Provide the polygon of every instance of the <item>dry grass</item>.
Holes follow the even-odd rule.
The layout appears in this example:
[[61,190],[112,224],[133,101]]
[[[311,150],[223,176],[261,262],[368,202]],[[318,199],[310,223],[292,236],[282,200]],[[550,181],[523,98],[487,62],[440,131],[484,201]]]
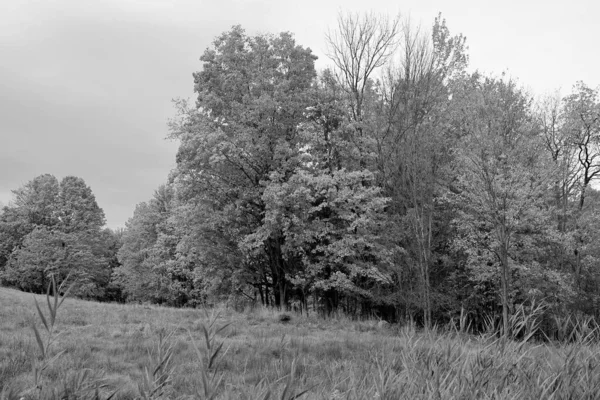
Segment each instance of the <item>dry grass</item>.
[[[354,322],[341,318],[326,320],[293,315],[290,322],[280,322],[279,313],[263,309],[242,314],[223,309],[206,313],[201,310],[164,308],[151,306],[102,304],[70,299],[61,306],[52,334],[51,346],[45,358],[41,356],[31,325],[34,320],[42,336],[47,335],[34,304],[33,295],[0,288],[0,386],[4,388],[3,398],[58,398],[68,393],[70,398],[128,399],[139,398],[292,399],[303,392],[301,399],[529,399],[597,398],[600,391],[600,346],[582,341],[564,346],[540,345],[503,341],[492,336],[473,337],[456,333],[418,332],[412,326],[379,328],[375,321]],[[36,387],[32,370],[32,358],[39,366],[45,360],[51,360],[41,373]],[[35,296],[41,307],[46,301],[45,296]]]

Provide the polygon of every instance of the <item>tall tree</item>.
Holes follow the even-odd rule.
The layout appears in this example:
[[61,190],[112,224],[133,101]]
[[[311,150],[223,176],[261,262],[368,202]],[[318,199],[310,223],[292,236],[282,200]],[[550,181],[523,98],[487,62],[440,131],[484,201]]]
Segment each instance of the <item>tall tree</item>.
[[[36,177],[21,187],[13,191],[13,200],[8,206],[4,207],[3,212],[0,216],[0,271],[6,268],[7,263],[12,253],[21,246],[25,237],[37,227],[54,227],[58,222],[56,209],[59,190],[59,184],[56,178],[48,173]],[[6,282],[8,277],[5,273],[2,278]]]
[[[569,239],[572,250],[575,256],[573,262],[576,284],[579,289],[582,269],[583,265],[582,261],[585,256],[583,250],[586,246],[585,234],[588,215],[585,211],[586,197],[590,185],[600,172],[600,103],[598,95],[598,89],[592,89],[582,82],[578,82],[573,88],[572,94],[563,99],[561,119],[562,123],[560,133],[566,142],[565,149],[572,158],[567,160],[570,174],[569,176],[568,195],[577,195],[578,199],[577,205],[573,204],[573,208],[568,206],[571,202],[565,197],[563,201],[564,236]],[[572,212],[566,213],[570,207]]]
[[352,117],[354,121],[361,121],[365,95],[369,85],[369,80],[376,69],[384,66],[397,48],[401,31],[400,16],[391,19],[386,16],[372,13],[368,14],[356,14],[339,12],[336,29],[326,34],[326,40],[328,47],[328,55],[337,68],[339,82],[352,98]]
[[57,217],[59,221],[59,229],[66,233],[89,231],[99,231],[105,224],[105,218],[103,210],[99,207],[97,203],[90,187],[86,185],[85,181],[81,178],[73,176],[66,176],[60,183],[60,189],[57,201]]
[[57,200],[60,188],[58,180],[52,175],[48,174],[44,174],[36,177],[20,188],[13,191],[13,208],[17,209],[21,215],[22,220],[33,226],[40,226],[53,227],[58,223],[57,214]]
[[66,177],[60,182],[52,175],[46,174],[37,177],[20,188],[14,191],[14,199],[10,206],[6,208],[0,220],[0,238],[1,242],[0,259],[4,259],[5,267],[2,276],[3,281],[26,290],[42,291],[50,275],[54,275],[59,279],[64,279],[68,276],[78,282],[77,294],[98,298],[102,296],[110,275],[105,254],[107,243],[102,236],[101,228],[104,224],[104,213],[97,204],[91,190],[80,177]]
[[511,279],[512,273],[519,263],[515,253],[517,239],[523,235],[529,235],[545,228],[547,220],[545,196],[549,181],[549,164],[544,161],[543,143],[539,139],[530,111],[530,100],[513,82],[488,78],[480,78],[476,73],[468,82],[468,89],[463,94],[466,104],[459,118],[462,122],[460,126],[465,134],[464,141],[458,151],[460,193],[459,200],[462,210],[457,220],[463,234],[457,240],[470,255],[470,261],[475,268],[482,265],[499,266],[500,293],[504,335],[510,335],[509,324]]
[[[184,118],[173,126],[172,135],[182,142],[176,159],[178,163],[175,180],[178,186],[178,195],[183,201],[193,205],[196,213],[213,214],[217,220],[210,229],[223,239],[218,242],[233,247],[229,254],[240,254],[235,250],[245,236],[253,234],[264,222],[265,206],[261,195],[274,170],[285,176],[293,169],[294,155],[299,151],[298,126],[305,120],[304,111],[309,104],[311,85],[316,75],[314,68],[315,57],[310,50],[297,45],[291,34],[248,36],[241,27],[236,26],[216,39],[211,49],[207,49],[202,58],[203,70],[195,74],[195,90],[198,95],[197,108],[182,109]],[[277,307],[284,305],[289,266],[283,258],[277,236],[265,237],[260,257],[265,260]],[[248,254],[238,261],[249,268],[257,262]],[[197,226],[201,231],[210,227]]]
[[16,208],[5,206],[0,217],[0,282],[6,279],[2,274],[10,257],[14,250],[21,246],[23,240],[36,226],[32,224],[19,212],[20,210]]
[[591,181],[600,174],[600,105],[598,89],[593,89],[589,87],[582,82],[578,82],[574,87],[573,93],[565,99],[566,128],[569,132],[572,143],[577,147],[577,156],[581,169],[581,173],[579,201],[579,209],[583,208],[585,200],[586,191]]
[[[431,269],[437,259],[433,249],[440,243],[435,232],[438,216],[436,208],[440,208],[446,183],[450,180],[449,169],[453,137],[449,133],[449,107],[452,81],[463,74],[467,64],[465,38],[461,35],[451,36],[444,20],[439,15],[435,22],[432,33],[429,37],[408,22],[402,28],[402,40],[399,46],[400,64],[389,64],[382,81],[378,125],[374,130],[377,152],[376,162],[379,182],[392,201],[388,210],[404,232],[401,239],[407,253],[400,268],[415,270],[418,276],[419,285],[417,306],[423,310],[423,319],[425,326],[430,326],[432,318]],[[404,287],[404,292],[411,292]]]
[[112,285],[122,291],[128,301],[146,301],[176,306],[195,305],[202,301],[205,294],[202,290],[202,280],[196,279],[196,256],[187,246],[189,238],[187,214],[184,206],[180,207],[175,197],[175,192],[171,184],[162,185],[156,190],[152,199],[137,205],[133,215],[127,222],[121,238],[121,246],[117,255],[119,265],[113,270]]

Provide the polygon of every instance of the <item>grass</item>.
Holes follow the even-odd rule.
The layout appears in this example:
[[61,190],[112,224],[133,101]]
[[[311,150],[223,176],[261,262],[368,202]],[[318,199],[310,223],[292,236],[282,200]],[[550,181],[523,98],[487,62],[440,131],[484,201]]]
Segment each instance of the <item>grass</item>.
[[[374,321],[351,321],[342,317],[326,320],[292,314],[290,321],[283,321],[278,312],[264,309],[240,313],[225,309],[210,311],[149,306],[104,304],[68,299],[61,305],[51,330],[45,296],[36,296],[0,287],[0,383],[2,399],[39,398],[133,399],[138,398],[233,399],[551,399],[595,399],[600,391],[600,345],[584,339],[563,345],[505,341],[493,335],[474,336],[442,331],[420,332],[410,325],[402,327],[379,325]],[[39,315],[34,298],[46,316],[47,329]],[[40,340],[46,346],[42,355]],[[40,338],[34,335],[33,322]]]

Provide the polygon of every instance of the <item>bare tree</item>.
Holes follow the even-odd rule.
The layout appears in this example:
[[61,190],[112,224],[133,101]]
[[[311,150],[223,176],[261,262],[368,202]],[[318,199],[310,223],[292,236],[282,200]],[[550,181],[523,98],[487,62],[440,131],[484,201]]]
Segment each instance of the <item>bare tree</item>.
[[574,193],[578,182],[580,168],[575,149],[566,127],[565,115],[562,100],[559,94],[554,94],[541,99],[536,106],[535,114],[540,126],[542,138],[546,149],[555,165],[557,174],[554,179],[554,197],[558,223],[558,230],[564,233],[566,229],[569,200]]
[[399,43],[399,38],[401,31],[400,16],[391,19],[387,16],[370,13],[361,15],[354,13],[345,13],[339,12],[336,30],[327,32],[326,39],[328,50],[328,55],[334,63],[338,71],[338,79],[350,94],[353,100],[352,111],[354,120],[359,122],[362,118],[362,110],[365,91],[368,81],[375,69],[383,66],[389,59],[395,51]]
[[[585,245],[582,229],[585,225],[584,208],[587,190],[592,181],[600,176],[600,103],[598,89],[592,89],[582,82],[577,82],[573,88],[573,92],[563,100],[562,117],[562,134],[566,142],[566,147],[572,154],[569,160],[573,173],[573,182],[568,186],[569,192],[565,193],[566,197],[573,192],[578,191],[579,199],[577,209],[572,220],[574,224],[572,232],[574,241],[575,267],[575,278],[577,289],[581,284],[582,260],[582,251]],[[567,204],[567,198],[563,202]],[[566,211],[564,218],[566,222]]]
[[579,209],[583,209],[585,200],[586,190],[592,180],[600,175],[600,105],[598,89],[594,89],[590,88],[582,82],[578,82],[574,88],[574,93],[565,98],[566,127],[572,139],[572,143],[578,149],[577,156],[581,169],[581,181]]

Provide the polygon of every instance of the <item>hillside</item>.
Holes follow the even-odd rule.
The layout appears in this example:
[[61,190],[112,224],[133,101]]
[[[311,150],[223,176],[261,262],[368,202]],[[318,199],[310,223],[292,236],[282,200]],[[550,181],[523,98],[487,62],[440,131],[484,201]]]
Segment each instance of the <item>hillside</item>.
[[[600,346],[576,344],[559,347],[502,342],[491,337],[471,337],[454,333],[421,333],[410,327],[380,326],[374,321],[350,321],[341,317],[327,320],[291,314],[291,321],[281,321],[279,313],[262,309],[242,314],[227,310],[206,313],[202,310],[162,308],[152,306],[103,304],[67,298],[58,311],[54,341],[48,353],[48,359],[61,352],[41,373],[41,391],[32,390],[31,356],[40,354],[30,323],[34,320],[44,340],[48,336],[36,312],[32,295],[0,287],[0,381],[5,389],[4,396],[9,399],[8,387],[26,392],[29,398],[55,398],[64,386],[79,394],[79,398],[93,398],[95,383],[102,383],[100,397],[105,398],[116,390],[115,399],[131,399],[150,392],[166,380],[165,385],[154,393],[154,398],[206,398],[202,375],[207,380],[207,393],[215,392],[217,398],[246,399],[263,399],[271,389],[271,398],[293,399],[293,394],[307,390],[302,399],[419,399],[440,398],[444,399],[577,398],[595,398],[600,388]],[[207,347],[203,327],[207,328],[211,354],[217,353],[208,372]],[[163,357],[172,348],[172,357],[160,367],[159,344],[162,340]],[[46,316],[48,311],[44,296],[35,296]],[[225,324],[231,324],[218,333],[214,331]],[[191,335],[201,355],[195,350]]]

